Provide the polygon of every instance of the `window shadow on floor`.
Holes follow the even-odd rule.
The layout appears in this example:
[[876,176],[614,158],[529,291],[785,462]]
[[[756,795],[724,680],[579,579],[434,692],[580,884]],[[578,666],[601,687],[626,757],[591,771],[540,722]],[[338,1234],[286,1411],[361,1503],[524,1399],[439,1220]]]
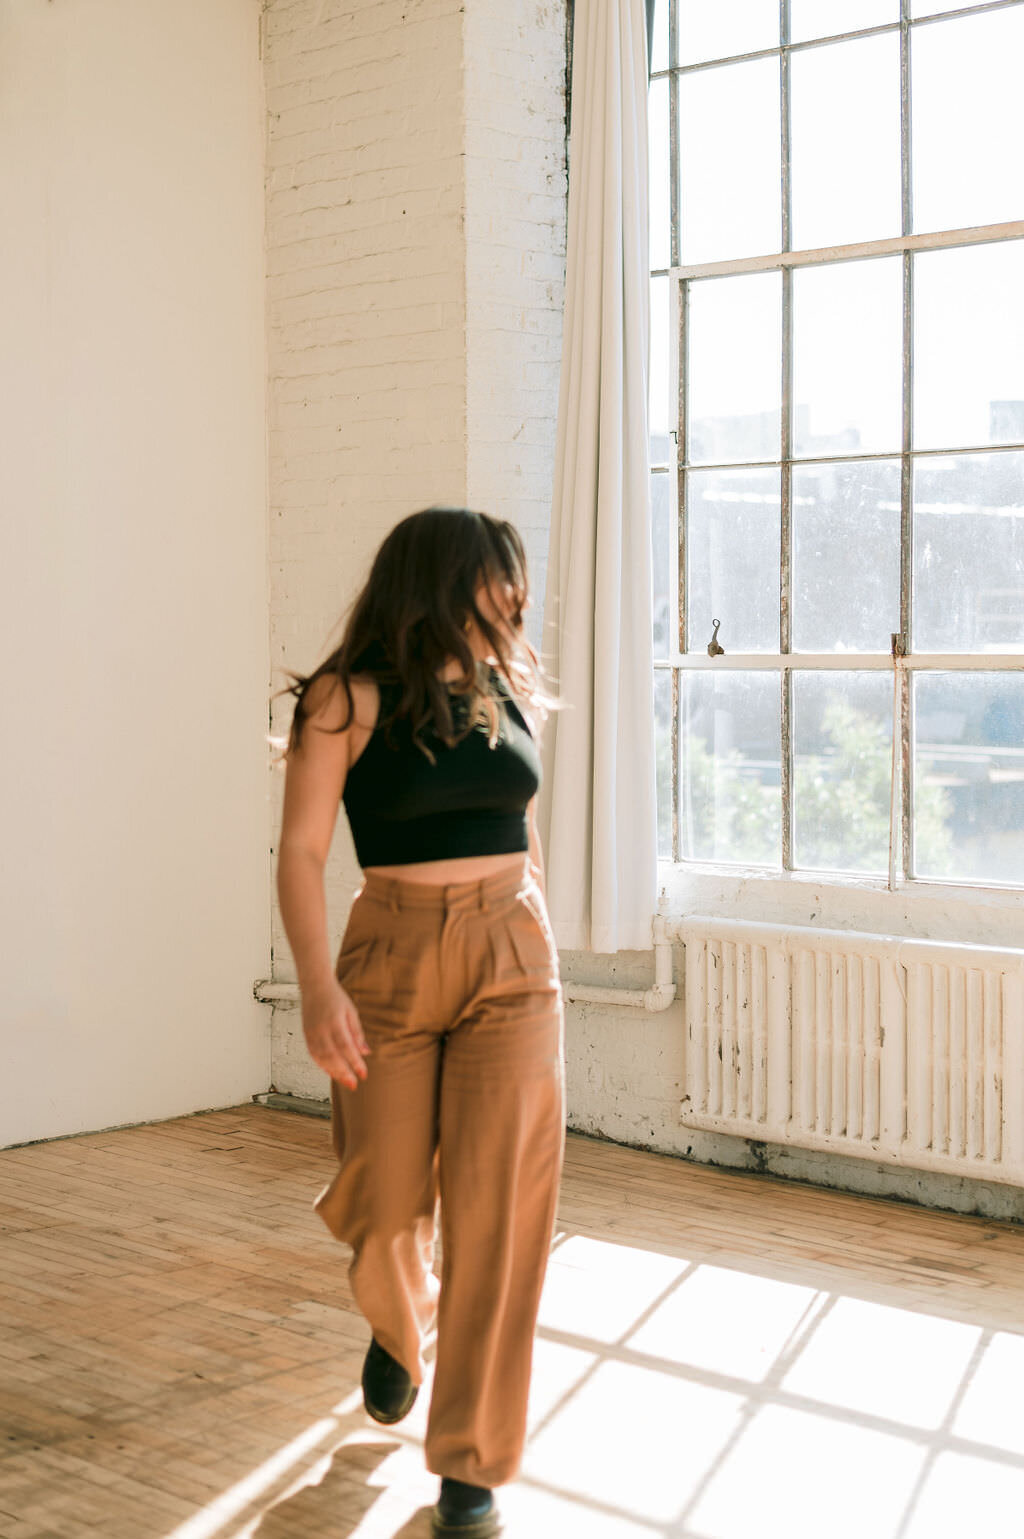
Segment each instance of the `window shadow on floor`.
[[308,1483],[286,1495],[264,1513],[256,1526],[245,1531],[255,1539],[338,1539],[347,1539],[364,1525],[369,1514],[377,1507],[372,1530],[393,1539],[430,1539],[431,1506],[425,1502],[403,1518],[402,1510],[408,1511],[408,1500],[399,1495],[403,1483],[400,1470],[384,1468],[404,1461],[402,1448],[393,1440],[375,1440],[369,1435],[366,1440],[346,1442],[332,1451],[305,1477]]

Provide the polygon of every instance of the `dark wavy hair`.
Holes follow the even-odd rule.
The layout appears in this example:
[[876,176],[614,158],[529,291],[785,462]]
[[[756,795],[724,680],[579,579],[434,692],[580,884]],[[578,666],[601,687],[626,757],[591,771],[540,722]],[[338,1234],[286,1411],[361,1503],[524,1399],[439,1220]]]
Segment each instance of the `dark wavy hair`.
[[[369,674],[382,686],[395,686],[395,709],[382,713],[377,725],[388,733],[397,719],[408,718],[414,742],[432,762],[434,758],[424,736],[428,728],[450,747],[485,719],[492,742],[498,730],[497,706],[482,681],[467,639],[467,623],[475,622],[496,659],[498,671],[519,703],[537,722],[556,704],[544,687],[539,658],[522,631],[522,617],[529,596],[523,541],[512,523],[463,508],[435,506],[405,517],[390,531],[378,550],[365,585],[351,607],[340,645],[307,676],[286,669],[293,682],[283,691],[296,699],[286,752],[297,750],[310,714],[309,693],[321,678],[335,678],[348,701],[345,719],[331,731],[346,731],[355,713],[350,678]],[[491,588],[507,584],[511,590],[509,630],[495,626],[479,610],[475,596],[482,583]],[[444,684],[439,671],[453,656],[463,666],[461,676]],[[466,704],[458,725],[452,707],[453,696]]]

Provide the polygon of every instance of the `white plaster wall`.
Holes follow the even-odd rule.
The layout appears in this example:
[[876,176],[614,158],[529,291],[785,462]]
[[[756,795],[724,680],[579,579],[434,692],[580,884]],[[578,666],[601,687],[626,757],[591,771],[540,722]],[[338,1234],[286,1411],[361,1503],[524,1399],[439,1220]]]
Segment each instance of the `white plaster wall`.
[[[269,128],[267,186],[270,382],[271,636],[276,686],[285,684],[285,667],[308,670],[324,655],[381,539],[401,516],[433,502],[466,503],[512,518],[525,535],[537,590],[534,612],[539,628],[557,400],[564,235],[564,6],[560,0],[511,6],[484,0],[466,8],[453,0],[273,0],[264,27]],[[308,1060],[296,1009],[274,1010],[273,1081],[279,1091],[323,1098],[327,1080]],[[343,813],[327,872],[331,946],[338,944],[359,874]],[[275,909],[274,977],[294,979],[293,963]],[[291,701],[275,702],[274,732],[286,731]]]
[[0,907],[4,954],[0,1143],[8,1144],[238,1102],[265,1088],[270,1074],[267,1023],[251,992],[269,954],[265,441],[261,72],[257,0],[93,1],[88,5],[11,0],[0,19],[0,165],[2,330],[0,360],[5,447],[0,475],[5,746],[2,765],[4,879]]

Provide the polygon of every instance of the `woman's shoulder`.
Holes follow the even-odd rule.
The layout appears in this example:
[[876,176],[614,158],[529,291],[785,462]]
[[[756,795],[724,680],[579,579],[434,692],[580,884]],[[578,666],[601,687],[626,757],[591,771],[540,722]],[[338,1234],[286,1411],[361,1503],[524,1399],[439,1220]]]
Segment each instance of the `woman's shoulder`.
[[350,682],[357,723],[370,730],[375,726],[379,715],[382,694],[380,682],[371,674],[353,674],[350,678]]
[[370,674],[352,674],[348,680],[352,704],[351,713],[343,683],[337,675],[331,674],[316,678],[308,688],[305,704],[307,718],[322,730],[335,731],[352,728],[357,732],[372,732],[379,714],[381,694],[377,680]]

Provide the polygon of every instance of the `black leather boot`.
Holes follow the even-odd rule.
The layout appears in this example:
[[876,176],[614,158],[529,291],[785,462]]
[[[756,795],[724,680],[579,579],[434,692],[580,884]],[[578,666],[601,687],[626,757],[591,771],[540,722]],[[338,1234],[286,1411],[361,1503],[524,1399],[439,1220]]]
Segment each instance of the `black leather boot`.
[[391,1425],[401,1421],[410,1411],[417,1397],[418,1389],[407,1372],[374,1338],[371,1342],[364,1362],[362,1381],[365,1408],[368,1414],[379,1423]]
[[490,1489],[443,1477],[439,1499],[433,1511],[432,1528],[434,1539],[489,1539],[500,1532],[500,1518]]

